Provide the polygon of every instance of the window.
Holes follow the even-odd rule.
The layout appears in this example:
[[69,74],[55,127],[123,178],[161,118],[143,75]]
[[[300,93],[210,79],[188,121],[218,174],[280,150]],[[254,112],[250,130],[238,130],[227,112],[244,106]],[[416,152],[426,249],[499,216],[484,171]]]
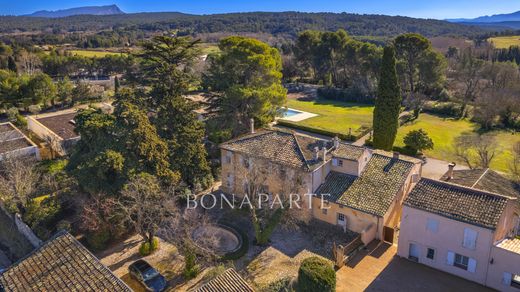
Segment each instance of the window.
[[459,254],[455,254],[454,266],[455,266],[462,269],[466,270],[468,269],[469,259],[468,257]]
[[338,166],[342,167],[343,165],[343,160],[339,159],[338,159]]
[[341,221],[345,221],[345,217],[344,214],[340,213],[338,213],[338,220]]
[[343,166],[343,161],[340,159],[336,158],[335,157],[332,161],[333,166],[341,166],[339,167]]
[[520,289],[520,275],[512,275],[511,284],[509,284],[513,287],[518,288]]
[[326,208],[322,209],[322,214],[327,215],[328,211],[327,213],[328,209],[324,209]]
[[227,152],[226,153],[224,159],[224,163],[230,164],[231,162],[231,153]]
[[478,234],[476,231],[469,228],[465,228],[464,231],[463,247],[470,249],[475,249],[476,247],[476,243]]
[[435,250],[431,248],[429,248],[427,249],[427,253],[426,257],[429,259],[434,260],[435,254]]
[[242,157],[242,160],[244,168],[248,168],[250,167],[250,163],[248,158]]
[[426,229],[431,232],[433,233],[437,233],[438,229],[439,222],[437,220],[428,218],[427,220],[427,224]]

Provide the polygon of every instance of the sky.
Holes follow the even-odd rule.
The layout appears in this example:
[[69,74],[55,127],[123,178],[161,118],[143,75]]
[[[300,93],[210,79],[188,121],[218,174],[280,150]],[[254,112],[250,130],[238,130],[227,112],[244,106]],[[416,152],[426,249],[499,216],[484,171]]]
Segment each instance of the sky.
[[449,18],[472,18],[485,15],[516,12],[520,10],[520,0],[376,0],[264,0],[260,1],[242,0],[168,0],[161,1],[143,0],[21,0],[0,0],[0,15],[17,15],[28,14],[38,10],[54,10],[85,6],[117,4],[121,10],[128,13],[139,12],[174,11],[193,14],[205,14],[258,11],[291,11],[314,12],[344,12],[366,14],[375,14],[398,15],[422,18],[444,19]]

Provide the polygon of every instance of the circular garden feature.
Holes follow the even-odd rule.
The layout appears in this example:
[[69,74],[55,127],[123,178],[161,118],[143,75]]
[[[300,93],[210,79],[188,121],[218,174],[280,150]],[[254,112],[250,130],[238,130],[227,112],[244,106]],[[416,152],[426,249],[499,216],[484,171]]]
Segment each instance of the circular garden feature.
[[192,232],[192,238],[196,245],[205,250],[213,252],[220,256],[225,256],[236,252],[241,249],[244,240],[240,234],[234,229],[228,226],[217,224],[201,225]]

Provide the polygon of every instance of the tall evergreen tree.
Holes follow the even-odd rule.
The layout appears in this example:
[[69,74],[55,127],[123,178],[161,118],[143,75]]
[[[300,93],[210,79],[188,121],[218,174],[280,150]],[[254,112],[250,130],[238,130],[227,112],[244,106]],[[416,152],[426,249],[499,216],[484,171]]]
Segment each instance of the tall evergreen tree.
[[120,82],[118,77],[116,76],[114,80],[114,91],[116,95],[118,94],[120,87]]
[[373,119],[373,130],[374,128],[373,143],[375,148],[390,151],[393,146],[397,132],[398,127],[398,123],[401,101],[400,87],[398,81],[396,70],[396,65],[395,50],[391,45],[384,48],[384,50],[377,96],[376,98]]

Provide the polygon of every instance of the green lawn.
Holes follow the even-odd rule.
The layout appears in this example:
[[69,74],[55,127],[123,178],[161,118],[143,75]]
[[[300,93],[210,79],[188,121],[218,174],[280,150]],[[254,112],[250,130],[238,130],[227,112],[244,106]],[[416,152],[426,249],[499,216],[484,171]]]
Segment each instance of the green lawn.
[[318,114],[320,116],[310,118],[296,123],[306,126],[334,132],[348,134],[351,127],[352,131],[352,134],[355,135],[361,127],[371,127],[372,121],[373,105],[362,105],[354,103],[348,103],[344,102],[323,100],[311,101],[303,101],[292,99],[288,99],[287,103],[287,107],[312,113]]
[[488,39],[488,42],[493,43],[496,48],[501,49],[507,49],[512,46],[520,46],[520,36],[516,35],[517,36],[507,36],[493,37]]
[[69,52],[76,55],[86,57],[100,57],[98,58],[104,57],[108,55],[119,55],[122,53],[104,51],[84,50],[70,50]]
[[[458,120],[450,118],[445,118],[433,115],[423,113],[417,121],[400,127],[397,136],[395,146],[404,146],[403,138],[409,131],[421,128],[427,132],[434,142],[434,150],[425,151],[426,156],[447,161],[458,161],[455,155],[452,147],[454,139],[466,132],[472,132],[479,129],[478,125],[466,120]],[[514,144],[520,141],[520,135],[518,134],[513,136],[510,132],[502,131],[494,131],[497,141],[499,145],[499,149],[495,158],[492,163],[491,168],[504,172],[509,172],[509,163],[511,159],[511,150]]]

